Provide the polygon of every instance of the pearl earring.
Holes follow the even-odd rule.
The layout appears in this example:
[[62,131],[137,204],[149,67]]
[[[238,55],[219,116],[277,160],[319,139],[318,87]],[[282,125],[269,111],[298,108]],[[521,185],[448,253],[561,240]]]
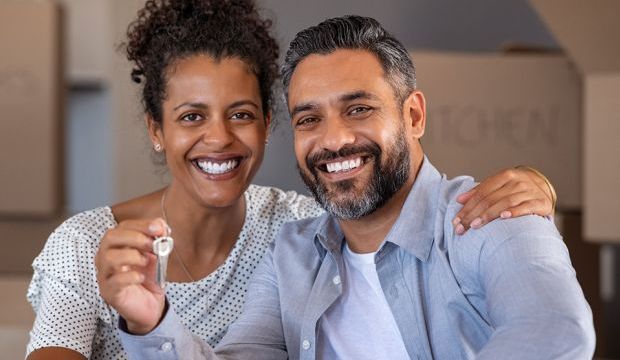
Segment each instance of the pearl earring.
[[161,144],[157,143],[155,144],[154,145],[154,150],[157,152],[161,152],[163,148]]

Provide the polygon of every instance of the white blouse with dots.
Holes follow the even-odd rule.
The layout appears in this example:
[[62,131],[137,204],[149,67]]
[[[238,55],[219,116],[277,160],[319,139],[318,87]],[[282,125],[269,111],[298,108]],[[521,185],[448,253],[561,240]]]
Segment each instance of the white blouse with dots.
[[[26,354],[43,347],[63,347],[72,349],[91,359],[122,359],[126,358],[117,334],[118,314],[104,302],[100,295],[96,278],[94,260],[101,239],[106,231],[117,224],[109,207],[102,207],[77,214],[67,220],[52,233],[40,255],[33,262],[34,274],[26,297],[36,312],[36,316]],[[245,193],[247,207],[246,219],[237,241],[224,263],[208,276],[195,282],[185,283],[168,283],[166,291],[169,302],[186,326],[195,334],[214,346],[221,340],[229,324],[236,319],[241,310],[249,278],[269,245],[275,238],[283,223],[290,221],[321,214],[322,210],[313,199],[293,192],[287,192],[274,188],[251,185]]]

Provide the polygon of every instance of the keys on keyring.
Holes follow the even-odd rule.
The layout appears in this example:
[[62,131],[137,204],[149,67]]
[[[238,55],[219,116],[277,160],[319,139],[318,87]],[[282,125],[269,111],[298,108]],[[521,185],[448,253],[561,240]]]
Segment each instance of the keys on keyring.
[[157,260],[155,280],[163,290],[165,288],[166,282],[166,273],[168,261],[168,256],[172,251],[174,244],[174,239],[168,235],[172,232],[168,227],[167,236],[158,237],[154,240],[153,245],[153,253],[157,256]]

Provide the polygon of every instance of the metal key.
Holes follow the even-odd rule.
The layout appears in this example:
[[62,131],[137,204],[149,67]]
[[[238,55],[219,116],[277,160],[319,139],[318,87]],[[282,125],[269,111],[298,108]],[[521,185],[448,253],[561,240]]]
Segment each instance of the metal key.
[[157,256],[157,260],[155,280],[163,290],[165,288],[166,282],[166,274],[168,259],[169,254],[171,253],[173,248],[174,242],[173,238],[169,236],[162,236],[155,239],[153,243],[153,253]]

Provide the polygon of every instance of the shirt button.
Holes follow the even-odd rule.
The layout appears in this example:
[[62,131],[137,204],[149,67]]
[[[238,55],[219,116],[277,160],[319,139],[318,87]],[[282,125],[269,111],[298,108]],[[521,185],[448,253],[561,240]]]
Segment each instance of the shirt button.
[[341,282],[341,280],[340,275],[339,277],[338,275],[334,277],[333,280],[332,280],[335,285],[339,285]]
[[310,347],[310,342],[307,340],[303,340],[302,344],[302,348],[305,350],[308,350]]
[[172,344],[169,342],[164,342],[161,346],[161,351],[164,352],[169,352],[172,348]]

